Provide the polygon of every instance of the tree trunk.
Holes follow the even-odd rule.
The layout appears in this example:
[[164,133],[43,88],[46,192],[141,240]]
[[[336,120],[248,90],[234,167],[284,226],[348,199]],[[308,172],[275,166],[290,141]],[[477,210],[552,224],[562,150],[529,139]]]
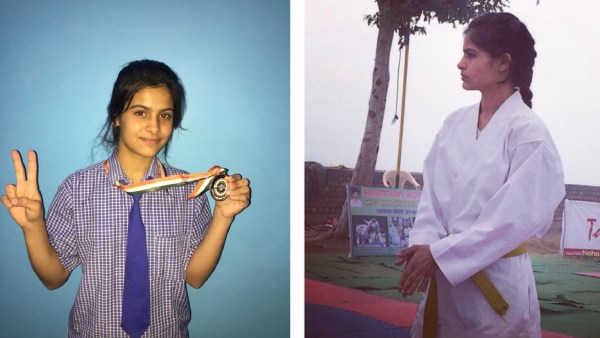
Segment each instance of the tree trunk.
[[[393,21],[390,17],[391,13],[391,0],[380,0],[377,1],[381,18],[378,33],[375,60],[372,81],[372,86],[365,129],[360,152],[353,173],[351,180],[350,185],[357,185],[368,186],[372,185],[379,148],[383,120],[389,83],[389,64],[391,48],[394,35],[394,28]],[[336,232],[336,237],[344,237],[348,235],[348,205],[345,201],[342,210],[337,227]]]

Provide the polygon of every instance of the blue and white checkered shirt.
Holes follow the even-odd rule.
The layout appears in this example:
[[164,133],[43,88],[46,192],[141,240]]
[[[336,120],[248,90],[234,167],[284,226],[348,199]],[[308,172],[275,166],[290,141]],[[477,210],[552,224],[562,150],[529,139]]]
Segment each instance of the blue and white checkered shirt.
[[[132,197],[113,185],[119,179],[126,179],[115,153],[107,160],[109,171],[105,171],[103,162],[72,174],[62,183],[49,209],[46,222],[50,242],[57,251],[60,261],[67,270],[71,271],[79,264],[82,269],[82,278],[69,319],[69,337],[128,337],[120,326],[128,216],[133,201]],[[143,337],[188,337],[188,325],[191,315],[185,280],[186,267],[193,253],[205,234],[212,216],[206,195],[190,200],[186,198],[195,185],[187,185],[144,194],[141,198],[140,204],[142,219],[146,228],[146,236],[149,265],[151,306],[150,325]],[[152,161],[146,177],[157,177],[157,158]],[[186,172],[164,164],[166,175],[182,174]]]

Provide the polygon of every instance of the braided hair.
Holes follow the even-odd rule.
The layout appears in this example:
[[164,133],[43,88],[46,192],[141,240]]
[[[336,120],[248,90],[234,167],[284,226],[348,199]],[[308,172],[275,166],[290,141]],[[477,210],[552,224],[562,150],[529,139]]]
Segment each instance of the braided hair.
[[465,37],[467,34],[472,42],[493,57],[497,57],[507,53],[511,55],[511,64],[509,74],[509,78],[515,86],[519,87],[522,98],[531,109],[533,94],[530,89],[533,73],[533,67],[537,54],[534,47],[535,42],[527,28],[517,17],[509,13],[488,13],[480,16],[471,21],[464,33]]

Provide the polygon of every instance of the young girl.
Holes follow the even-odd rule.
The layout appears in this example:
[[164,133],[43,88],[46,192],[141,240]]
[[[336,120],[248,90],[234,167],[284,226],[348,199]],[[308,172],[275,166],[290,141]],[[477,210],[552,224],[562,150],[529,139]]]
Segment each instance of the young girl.
[[141,195],[131,195],[115,186],[186,173],[160,161],[158,155],[162,152],[166,157],[173,130],[180,127],[185,107],[185,92],[177,75],[164,63],[148,60],[130,62],[121,70],[113,88],[103,140],[114,151],[107,160],[72,174],[61,184],[45,219],[43,205],[37,182],[37,159],[34,151],[29,151],[26,174],[19,152],[12,152],[17,185],[6,185],[6,194],[0,198],[17,224],[22,228],[31,265],[43,284],[52,290],[65,284],[75,266],[82,265],[82,279],[69,319],[68,337],[187,337],[190,312],[186,283],[195,288],[201,287],[214,270],[220,258],[226,237],[235,216],[249,205],[251,193],[248,180],[237,174],[227,177],[227,199],[216,202],[212,216],[206,195],[188,200],[194,184],[147,192]]
[[546,127],[531,109],[533,96],[530,87],[536,53],[533,39],[525,25],[509,13],[484,14],[471,22],[465,32],[462,58],[458,64],[464,89],[481,91],[481,99],[478,104],[458,110],[446,119],[426,159],[423,172],[424,187],[410,241],[411,246],[400,254],[397,264],[407,263],[398,288],[403,295],[411,295],[417,290],[428,291],[419,308],[412,332],[413,337],[541,337],[540,312],[530,258],[526,252],[526,241],[534,236],[542,237],[552,223],[554,211],[565,194],[563,173],[558,152]]

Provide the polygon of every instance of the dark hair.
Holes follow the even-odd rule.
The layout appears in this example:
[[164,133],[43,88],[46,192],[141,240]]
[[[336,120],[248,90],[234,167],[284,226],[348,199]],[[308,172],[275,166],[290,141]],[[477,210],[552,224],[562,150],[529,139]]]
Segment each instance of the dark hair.
[[[177,74],[168,66],[162,62],[150,60],[139,60],[131,62],[122,68],[118,75],[113,87],[111,99],[107,108],[108,115],[104,125],[99,136],[103,145],[109,150],[113,150],[117,147],[120,138],[119,129],[115,124],[116,119],[128,108],[134,95],[140,90],[147,87],[151,87],[166,86],[170,93],[173,104],[173,130],[180,128],[181,123],[184,113],[186,104],[184,88]],[[162,151],[166,157],[168,152],[168,148],[173,134],[170,137]]]
[[530,89],[533,73],[533,67],[537,54],[534,47],[535,42],[527,28],[517,17],[509,13],[488,13],[480,16],[471,21],[464,33],[476,45],[481,48],[493,57],[497,57],[506,53],[511,54],[511,62],[509,74],[509,78],[515,86],[519,87],[521,95],[525,103],[531,108],[533,94]]

